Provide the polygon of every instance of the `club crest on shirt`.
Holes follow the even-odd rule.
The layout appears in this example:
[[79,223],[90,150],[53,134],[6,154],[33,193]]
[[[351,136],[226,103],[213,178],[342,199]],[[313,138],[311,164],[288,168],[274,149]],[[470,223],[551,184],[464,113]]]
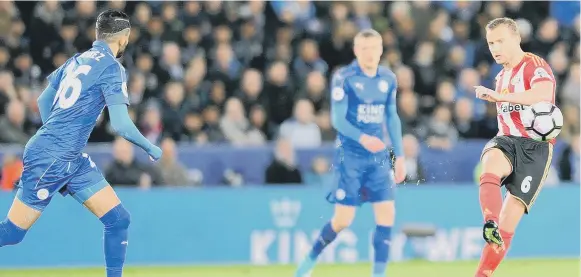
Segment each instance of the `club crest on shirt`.
[[122,84],[122,92],[124,96],[128,98],[128,95],[127,84],[128,83],[124,82]]
[[535,70],[534,72],[535,78],[547,78],[551,79],[551,77],[547,71],[543,68],[540,67],[536,69]]
[[333,100],[338,101],[342,100],[344,97],[345,93],[343,89],[339,87],[336,87],[332,89],[332,96]]
[[387,93],[389,85],[388,87],[388,85],[387,81],[383,80],[382,80],[380,81],[379,81],[378,85],[378,89],[383,93]]

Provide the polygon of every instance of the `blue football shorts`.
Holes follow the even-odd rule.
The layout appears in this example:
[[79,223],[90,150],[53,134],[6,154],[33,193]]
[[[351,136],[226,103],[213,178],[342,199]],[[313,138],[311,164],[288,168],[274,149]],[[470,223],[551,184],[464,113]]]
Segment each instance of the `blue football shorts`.
[[71,161],[63,161],[55,158],[42,149],[25,149],[23,157],[24,169],[18,186],[17,197],[28,206],[37,210],[42,211],[48,205],[55,193],[59,192],[64,196],[69,194],[80,203],[84,203],[88,199],[97,192],[108,185],[101,172],[91,160],[88,154],[84,153]]
[[393,200],[396,186],[394,180],[393,170],[387,153],[371,155],[351,154],[342,152],[335,155],[333,166],[334,186],[327,196],[327,200],[331,203],[336,203],[349,206],[359,206],[366,202],[374,203],[379,202]]

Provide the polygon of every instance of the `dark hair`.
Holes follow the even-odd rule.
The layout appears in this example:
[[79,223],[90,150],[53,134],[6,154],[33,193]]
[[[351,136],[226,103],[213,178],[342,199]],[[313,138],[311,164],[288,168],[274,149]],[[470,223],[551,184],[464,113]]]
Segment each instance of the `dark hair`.
[[115,10],[106,10],[99,14],[96,23],[96,29],[97,39],[102,40],[107,40],[116,35],[123,30],[130,29],[131,27],[129,16],[123,12]]

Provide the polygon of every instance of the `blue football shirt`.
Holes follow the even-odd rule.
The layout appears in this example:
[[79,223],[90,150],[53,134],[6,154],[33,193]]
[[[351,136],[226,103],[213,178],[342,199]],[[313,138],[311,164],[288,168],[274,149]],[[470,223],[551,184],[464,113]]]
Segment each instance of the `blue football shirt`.
[[356,61],[349,65],[341,68],[334,73],[331,83],[331,107],[334,126],[338,130],[337,141],[338,146],[346,152],[365,154],[371,154],[359,143],[358,139],[361,134],[365,134],[381,138],[385,137],[386,116],[389,116],[388,110],[396,105],[396,94],[397,86],[395,74],[386,67],[380,66],[376,75],[372,77],[365,75]]
[[60,67],[47,77],[48,85],[57,91],[48,116],[43,125],[28,143],[26,147],[42,148],[53,157],[63,160],[71,160],[77,158],[85,146],[98,118],[105,106],[119,104],[129,104],[127,89],[127,78],[125,70],[115,57],[105,42],[95,41],[92,48],[85,52],[77,54],[69,59]]

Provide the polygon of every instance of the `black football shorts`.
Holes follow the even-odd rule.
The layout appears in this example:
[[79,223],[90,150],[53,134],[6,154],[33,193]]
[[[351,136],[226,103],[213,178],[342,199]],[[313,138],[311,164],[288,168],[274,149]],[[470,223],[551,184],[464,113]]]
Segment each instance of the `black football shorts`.
[[553,145],[547,142],[538,141],[528,138],[509,136],[496,136],[489,141],[484,148],[482,155],[492,148],[496,148],[501,150],[512,166],[512,173],[501,182],[513,196],[524,204],[526,208],[525,212],[528,214],[530,208],[534,203],[543,185],[549,171],[551,163],[553,151]]

